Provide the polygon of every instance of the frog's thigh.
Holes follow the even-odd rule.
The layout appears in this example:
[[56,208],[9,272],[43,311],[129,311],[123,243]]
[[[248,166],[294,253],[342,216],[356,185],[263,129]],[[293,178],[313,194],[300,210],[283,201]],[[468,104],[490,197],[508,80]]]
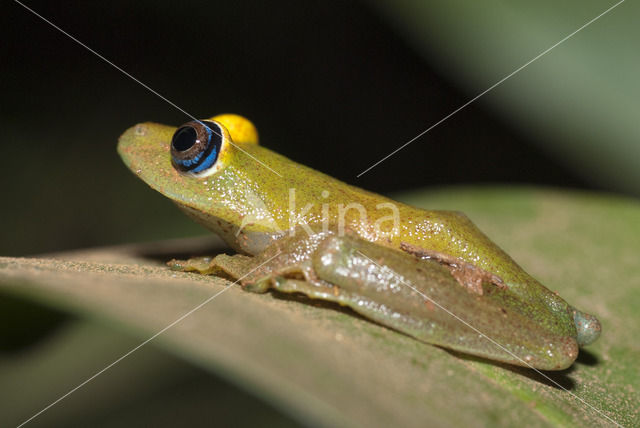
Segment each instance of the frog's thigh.
[[[465,289],[452,275],[449,270],[437,262],[417,259],[411,255],[348,236],[339,238],[334,236],[323,241],[313,256],[313,268],[318,277],[337,286],[349,307],[368,318],[429,343],[490,359],[548,370],[556,370],[566,368],[575,360],[578,350],[575,338],[555,335],[541,328],[524,315],[508,307],[504,307],[493,300]],[[492,339],[488,340],[483,332],[488,332]]]
[[201,274],[226,276],[232,279],[236,280],[247,274],[250,270],[253,264],[253,258],[242,255],[236,255],[230,256],[225,254],[221,254],[214,257],[196,257],[185,260],[179,260],[173,259],[167,263],[170,269],[185,272],[196,272]]

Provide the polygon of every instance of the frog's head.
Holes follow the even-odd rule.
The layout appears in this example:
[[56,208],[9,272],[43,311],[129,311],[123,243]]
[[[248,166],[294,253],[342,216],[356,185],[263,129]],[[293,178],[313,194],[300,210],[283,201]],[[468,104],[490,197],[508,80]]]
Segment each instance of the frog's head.
[[[256,128],[249,120],[237,115],[225,114],[206,119],[190,121],[177,128],[153,123],[141,123],[127,130],[119,139],[118,152],[129,169],[151,187],[169,198],[188,214],[202,224],[220,235],[235,248],[251,253],[254,247],[262,247],[265,236],[274,230],[272,207],[269,202],[278,196],[273,190],[274,175],[269,169],[282,163],[282,157],[258,145],[258,136]],[[238,248],[238,231],[242,231],[246,248]],[[269,197],[264,196],[264,188],[272,188]],[[246,219],[259,219],[249,223]]]
[[[190,121],[177,128],[153,123],[142,123],[126,131],[119,139],[118,150],[126,165],[152,187],[166,173],[172,172],[166,177],[173,182],[179,181],[180,177],[201,178],[214,174],[235,161],[236,152],[244,150],[247,145],[258,145],[258,136],[256,128],[251,121],[238,115],[224,114],[207,119]],[[182,191],[188,185],[188,181],[178,183]]]

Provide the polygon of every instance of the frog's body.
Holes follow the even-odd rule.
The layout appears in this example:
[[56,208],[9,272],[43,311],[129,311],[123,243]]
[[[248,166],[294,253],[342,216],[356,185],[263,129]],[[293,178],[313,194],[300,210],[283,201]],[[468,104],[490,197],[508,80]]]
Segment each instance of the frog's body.
[[[526,317],[539,329],[559,338],[570,358],[546,368],[561,368],[577,357],[577,343],[584,344],[594,341],[600,331],[596,319],[576,310],[525,272],[461,213],[446,211],[429,211],[406,205],[344,183],[326,175],[296,163],[257,144],[257,135],[252,123],[234,114],[214,117],[209,126],[219,125],[222,143],[214,167],[198,176],[178,169],[171,161],[172,139],[177,128],[149,123],[140,124],[130,129],[121,137],[118,149],[128,167],[152,187],[171,199],[187,213],[225,239],[234,249],[262,260],[275,247],[284,252],[292,252],[291,248],[283,248],[283,242],[301,242],[301,234],[307,236],[308,262],[318,247],[318,236],[329,235],[339,240],[346,230],[350,248],[364,246],[371,252],[370,243],[388,256],[432,258],[450,267],[468,265],[492,276],[472,292],[501,307]],[[295,229],[296,237],[289,236]],[[575,345],[571,351],[571,339]]]

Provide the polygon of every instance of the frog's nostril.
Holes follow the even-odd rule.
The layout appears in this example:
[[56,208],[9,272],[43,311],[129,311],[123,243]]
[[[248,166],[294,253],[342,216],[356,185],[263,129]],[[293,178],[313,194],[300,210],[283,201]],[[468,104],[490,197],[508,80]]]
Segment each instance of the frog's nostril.
[[172,139],[172,145],[173,149],[180,152],[185,151],[189,149],[196,143],[197,139],[197,134],[194,128],[189,126],[185,126],[177,130]]

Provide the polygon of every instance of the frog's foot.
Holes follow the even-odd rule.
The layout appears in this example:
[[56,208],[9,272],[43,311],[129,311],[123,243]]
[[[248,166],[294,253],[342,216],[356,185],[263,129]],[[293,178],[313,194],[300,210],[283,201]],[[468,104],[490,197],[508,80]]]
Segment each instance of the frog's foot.
[[448,268],[452,276],[462,285],[479,295],[484,295],[483,283],[489,283],[502,288],[507,288],[501,278],[491,273],[473,265],[461,259],[436,251],[427,249],[407,243],[402,242],[400,246],[402,250],[421,259],[429,259],[434,260]]
[[[242,285],[245,290],[252,292],[263,293],[271,289],[283,293],[299,293],[304,294],[311,298],[327,300],[333,300],[333,297],[337,295],[337,288],[330,284],[318,279],[313,271],[310,267],[308,261],[304,261],[298,264],[293,264],[289,265],[290,259],[283,265],[283,260],[277,257],[265,263],[241,280]],[[283,255],[283,259],[288,259],[288,255]]]
[[294,294],[302,294],[312,299],[317,299],[337,303],[343,306],[348,306],[349,300],[345,297],[344,293],[341,293],[338,287],[319,280],[309,280],[289,278],[278,275],[264,278],[256,282],[245,285],[244,288],[247,291],[262,293],[271,289],[281,293]]
[[599,320],[594,316],[580,311],[572,307],[572,312],[577,334],[577,341],[580,347],[593,343],[599,338],[602,329]]
[[250,271],[253,261],[252,257],[241,255],[230,256],[225,254],[221,254],[214,257],[196,257],[185,260],[179,260],[173,259],[166,264],[173,270],[185,272],[196,272],[201,274],[222,276],[234,280],[240,279]]

